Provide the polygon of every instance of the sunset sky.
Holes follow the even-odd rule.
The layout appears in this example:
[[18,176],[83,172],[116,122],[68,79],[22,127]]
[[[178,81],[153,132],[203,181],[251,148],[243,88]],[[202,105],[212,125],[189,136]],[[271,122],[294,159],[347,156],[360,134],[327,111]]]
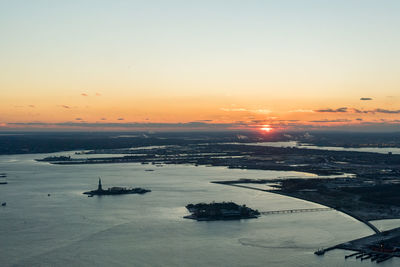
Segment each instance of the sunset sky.
[[129,130],[198,129],[248,129],[265,128],[299,130],[303,129],[400,130],[400,0],[337,0],[333,1],[315,0],[237,1],[233,0],[169,1],[106,1],[0,0],[0,130],[21,129],[93,129],[100,130],[123,129]]

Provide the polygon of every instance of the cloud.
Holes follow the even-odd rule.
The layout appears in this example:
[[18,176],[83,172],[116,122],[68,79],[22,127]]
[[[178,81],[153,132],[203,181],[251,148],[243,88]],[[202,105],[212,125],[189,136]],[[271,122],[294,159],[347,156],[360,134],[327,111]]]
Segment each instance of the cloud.
[[363,121],[363,119],[361,118],[356,118],[355,120],[359,121]]
[[353,108],[353,109],[350,110],[353,111],[355,113],[362,113],[366,114],[367,113],[373,113],[373,111],[369,110],[361,110]]
[[88,95],[85,93],[81,93],[81,96],[87,97]]
[[123,128],[129,130],[187,130],[225,130],[235,128],[235,127],[242,128],[247,125],[240,123],[212,123],[198,122],[176,123],[139,123],[135,122],[127,123],[112,123],[102,122],[90,123],[82,121],[77,122],[62,122],[56,123],[34,122],[18,123],[20,122],[8,123],[9,127],[47,128],[71,128],[76,127],[83,128],[81,127],[92,129],[121,129]]
[[325,113],[323,112],[330,113],[343,113],[348,112],[348,108],[346,107],[342,107],[340,108],[334,109],[328,108],[330,109],[326,109],[314,110],[314,112],[318,112]]
[[265,109],[254,109],[238,108],[220,108],[220,110],[227,112],[247,112],[256,113],[260,113],[264,114],[271,113],[271,110]]
[[256,110],[251,110],[251,112],[260,113],[271,113],[271,110],[263,109],[258,109]]
[[[183,123],[157,123],[135,122],[115,122],[111,123],[105,122],[99,122],[91,123],[84,121],[69,121],[65,122],[54,123],[36,122],[27,122],[23,123],[15,122],[8,122],[3,129],[20,129],[29,130],[33,129],[44,130],[93,130],[97,131],[108,130],[150,131],[223,131],[236,129],[237,130],[254,130],[260,128],[260,124],[249,124],[239,121],[232,123],[209,123],[196,121]],[[349,120],[342,119],[330,120],[325,120],[315,121],[285,122],[267,123],[276,129],[297,130],[319,130],[323,129],[330,130],[360,130],[367,131],[371,130],[378,131],[398,130],[400,124],[400,120],[383,121],[354,121],[354,124]]]
[[125,119],[123,118],[118,118],[117,120],[121,121]]
[[295,113],[313,113],[314,111],[315,110],[302,109],[298,109],[296,110],[292,110],[288,112]]
[[371,114],[379,113],[388,114],[400,114],[400,110],[390,110],[381,108],[377,108],[372,110],[362,110],[354,108],[341,107],[343,108],[333,109],[330,108],[326,109],[315,110],[315,112],[330,113],[349,113],[366,114],[370,113]]
[[106,118],[102,118],[99,120],[108,120]]
[[372,98],[368,97],[361,97],[360,99],[361,101],[365,101],[374,100]]
[[251,122],[256,123],[263,123],[269,121],[267,120],[251,120]]
[[35,108],[35,105],[29,105],[30,108]]
[[329,123],[344,122],[350,122],[353,120],[345,119],[337,119],[333,120],[318,120],[310,121],[308,122],[321,123]]
[[61,105],[62,108],[70,109],[71,107],[67,105]]
[[75,118],[75,120],[80,121],[82,121],[82,118]]
[[373,112],[379,113],[394,114],[399,114],[400,112],[400,110],[390,110],[378,108],[378,109],[373,110]]
[[364,110],[352,109],[353,112],[358,113],[365,113],[363,114],[369,113],[373,114],[377,113],[390,114],[400,114],[400,110],[391,110],[379,108],[371,110]]
[[97,96],[101,96],[101,94],[97,92],[94,94]]
[[248,111],[247,109],[243,108],[220,108],[220,110],[228,112],[241,112]]

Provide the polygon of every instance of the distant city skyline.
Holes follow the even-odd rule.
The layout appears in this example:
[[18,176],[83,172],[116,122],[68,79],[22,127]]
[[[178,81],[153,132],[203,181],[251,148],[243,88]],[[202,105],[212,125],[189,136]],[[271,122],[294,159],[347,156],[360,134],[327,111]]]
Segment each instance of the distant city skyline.
[[400,2],[394,0],[280,1],[224,1],[220,0],[188,1],[21,1],[0,1],[0,32],[2,39],[0,46],[0,131],[17,130],[224,130],[234,129],[270,131],[277,130],[330,130],[395,131],[400,129],[400,16]]

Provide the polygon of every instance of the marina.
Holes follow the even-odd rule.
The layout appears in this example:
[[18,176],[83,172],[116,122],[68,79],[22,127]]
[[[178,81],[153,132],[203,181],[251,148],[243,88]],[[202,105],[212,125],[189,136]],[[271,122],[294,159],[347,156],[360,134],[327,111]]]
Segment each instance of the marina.
[[357,251],[353,253],[345,256],[345,259],[352,258],[359,259],[362,261],[370,259],[372,263],[373,262],[380,263],[389,260],[394,257],[400,257],[400,227],[397,228],[377,233],[376,234],[353,240],[348,242],[342,243],[335,246],[324,249],[320,249],[315,252],[316,255],[321,256],[327,252],[336,249],[355,251]]

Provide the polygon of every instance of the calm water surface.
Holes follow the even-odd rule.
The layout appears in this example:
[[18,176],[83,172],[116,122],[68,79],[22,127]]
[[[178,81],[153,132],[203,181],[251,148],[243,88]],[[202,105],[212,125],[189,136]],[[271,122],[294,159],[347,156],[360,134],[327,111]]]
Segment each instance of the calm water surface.
[[[292,176],[309,176],[301,173],[273,171],[237,170],[215,167],[199,167],[180,165],[170,165],[162,167],[136,164],[63,165],[52,165],[32,160],[48,155],[32,155],[0,156],[0,173],[7,172],[8,185],[0,185],[0,202],[7,202],[7,207],[0,207],[0,266],[7,266],[377,266],[367,261],[361,262],[354,259],[344,260],[344,256],[350,252],[336,250],[318,258],[312,253],[317,249],[372,234],[371,230],[354,219],[335,211],[270,215],[251,220],[208,222],[198,222],[181,218],[188,213],[184,207],[188,203],[219,201],[234,201],[262,211],[283,209],[321,207],[316,204],[279,195],[208,183],[213,180],[227,180],[243,178],[254,178],[261,179]],[[134,186],[148,188],[153,192],[143,195],[106,196],[89,198],[81,192],[95,188],[100,175],[104,186]],[[399,266],[399,259],[392,259],[378,266]],[[383,223],[382,228],[394,226],[399,223],[395,221],[388,224]],[[146,172],[151,167],[154,172]]]

